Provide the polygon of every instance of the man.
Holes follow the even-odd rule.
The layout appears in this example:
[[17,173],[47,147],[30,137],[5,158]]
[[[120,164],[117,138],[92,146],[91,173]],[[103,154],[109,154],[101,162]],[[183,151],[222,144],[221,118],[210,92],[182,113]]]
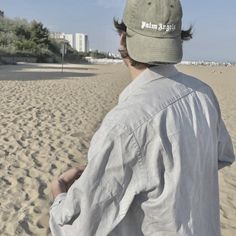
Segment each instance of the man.
[[190,31],[181,31],[182,10],[179,0],[128,0],[126,6],[122,23],[115,21],[115,25],[120,35],[120,52],[131,74],[133,80],[120,95],[118,105],[108,113],[92,140],[88,154],[88,164],[85,170],[75,168],[66,172],[53,182],[52,189],[55,200],[50,211],[50,227],[53,235],[74,235],[87,236],[94,235],[103,236],[107,235],[128,236],[153,235],[160,236],[191,236],[220,236],[218,168],[232,163],[234,159],[232,142],[221,118],[219,106],[213,91],[204,83],[194,78],[178,72],[173,65],[181,61],[182,55],[182,40],[191,37]]

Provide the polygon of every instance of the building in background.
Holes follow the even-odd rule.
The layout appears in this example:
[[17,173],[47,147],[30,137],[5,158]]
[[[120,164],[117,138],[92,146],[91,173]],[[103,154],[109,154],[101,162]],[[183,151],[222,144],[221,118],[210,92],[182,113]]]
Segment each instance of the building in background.
[[88,36],[86,34],[76,33],[75,36],[75,40],[74,49],[75,49],[79,52],[89,52],[89,43]]
[[0,18],[4,18],[4,11],[1,11],[0,9]]
[[58,39],[63,39],[65,34],[60,32],[51,32],[50,35],[51,38]]
[[89,44],[88,35],[80,33],[72,34],[67,34],[59,32],[51,32],[50,35],[51,38],[58,39],[63,39],[67,41],[70,45],[72,47],[79,52],[85,52],[85,53],[89,52]]
[[73,34],[67,34],[59,32],[51,32],[50,35],[51,38],[58,39],[63,39],[67,41],[73,49],[74,47],[74,39]]
[[64,34],[64,39],[67,40],[71,47],[74,48],[74,39],[73,34]]

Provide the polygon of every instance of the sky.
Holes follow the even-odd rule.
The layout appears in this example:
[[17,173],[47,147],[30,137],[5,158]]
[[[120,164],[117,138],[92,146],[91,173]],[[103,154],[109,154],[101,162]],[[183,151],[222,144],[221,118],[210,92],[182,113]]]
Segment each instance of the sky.
[[[29,21],[36,20],[42,22],[51,31],[69,33],[84,33],[88,35],[91,49],[97,49],[101,51],[117,53],[119,41],[112,24],[113,16],[121,19],[126,0],[38,0],[0,0],[0,10],[4,11],[6,16],[12,18],[23,18]],[[183,21],[183,28],[186,29],[192,24],[194,28],[194,38],[190,41],[184,43],[184,56],[183,60],[197,60],[224,61],[229,61],[236,62],[236,0],[181,0],[184,14]]]

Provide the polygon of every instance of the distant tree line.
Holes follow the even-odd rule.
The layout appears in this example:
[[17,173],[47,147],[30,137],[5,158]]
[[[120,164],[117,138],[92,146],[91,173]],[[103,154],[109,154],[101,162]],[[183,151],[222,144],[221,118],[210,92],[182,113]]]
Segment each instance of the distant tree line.
[[[60,60],[60,54],[61,44],[64,43],[62,40],[58,40],[50,38],[50,33],[48,29],[41,23],[36,21],[29,22],[23,19],[16,19],[14,20],[6,18],[2,18],[0,21],[0,55],[11,56],[29,56],[36,57],[38,62],[44,62],[47,58],[51,58],[55,62]],[[67,59],[72,61],[81,60],[81,55],[67,44]]]
[[49,58],[51,60],[49,61],[58,62],[61,60],[61,52],[62,44],[66,43],[67,52],[65,56],[65,61],[74,63],[79,62],[86,62],[85,57],[100,58],[115,58],[104,52],[99,52],[98,50],[92,51],[86,53],[78,52],[70,46],[68,42],[66,42],[62,39],[54,39],[50,37],[50,33],[48,29],[40,22],[35,21],[29,22],[24,19],[18,19],[0,18],[0,61],[2,56],[9,56],[32,57],[36,57],[38,62],[47,62]]

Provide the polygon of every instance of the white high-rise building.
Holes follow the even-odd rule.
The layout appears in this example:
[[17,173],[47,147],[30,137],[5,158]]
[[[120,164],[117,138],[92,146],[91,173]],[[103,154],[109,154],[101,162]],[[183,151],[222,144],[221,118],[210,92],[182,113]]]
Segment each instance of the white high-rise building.
[[89,45],[88,36],[84,34],[78,33],[76,33],[75,36],[75,41],[74,48],[79,52],[88,52],[89,50]]
[[51,32],[50,34],[51,38],[63,40],[69,41],[68,42],[70,45],[72,47],[79,52],[89,52],[89,42],[88,37],[86,34],[78,33],[74,34],[76,35],[71,34],[67,34],[60,32]]
[[51,38],[58,39],[63,39],[67,41],[68,41],[68,42],[72,48],[73,46],[74,48],[74,39],[73,34],[67,34],[59,32],[53,32],[51,33],[50,34]]
[[63,39],[65,34],[60,32],[51,32],[50,35],[51,38],[58,39]]
[[74,48],[74,39],[73,34],[64,34],[65,41],[66,39],[72,48],[73,46]]

